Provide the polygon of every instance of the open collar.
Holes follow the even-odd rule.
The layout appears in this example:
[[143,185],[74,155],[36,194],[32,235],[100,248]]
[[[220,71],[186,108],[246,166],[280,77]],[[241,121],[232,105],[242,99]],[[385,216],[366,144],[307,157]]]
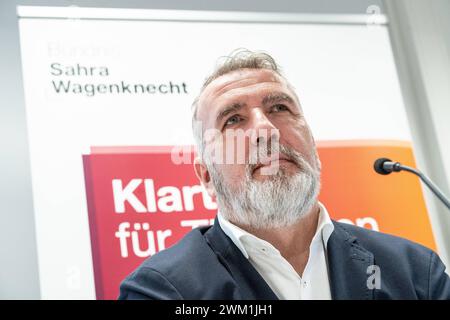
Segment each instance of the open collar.
[[[367,282],[369,277],[368,270],[369,266],[374,265],[374,258],[373,254],[358,244],[357,239],[345,228],[345,224],[333,221],[334,227],[334,231],[332,232],[328,241],[327,252],[329,267],[329,277],[332,299],[374,299],[374,290],[369,289]],[[205,234],[206,240],[216,255],[218,259],[228,271],[235,281],[236,285],[240,290],[242,299],[278,300],[278,298],[261,276],[230,238],[223,231],[216,216],[214,224]]]

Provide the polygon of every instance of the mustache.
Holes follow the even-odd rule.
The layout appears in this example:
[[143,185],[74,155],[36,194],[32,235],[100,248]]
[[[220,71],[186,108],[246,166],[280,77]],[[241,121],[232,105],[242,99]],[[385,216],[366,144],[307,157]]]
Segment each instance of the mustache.
[[278,159],[285,159],[293,163],[303,172],[307,163],[302,155],[292,148],[281,144],[275,144],[273,149],[270,143],[268,146],[258,147],[254,152],[249,155],[249,163],[246,164],[246,171],[248,175],[251,175],[255,169],[261,166],[261,162],[257,160],[265,156],[269,157],[273,154],[279,153]]

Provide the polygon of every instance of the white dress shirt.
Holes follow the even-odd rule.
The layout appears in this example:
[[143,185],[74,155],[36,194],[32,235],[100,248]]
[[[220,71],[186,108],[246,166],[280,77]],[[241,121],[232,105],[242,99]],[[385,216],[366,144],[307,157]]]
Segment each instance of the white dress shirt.
[[228,237],[230,238],[259,273],[279,299],[290,300],[310,300],[314,299],[327,300],[331,300],[331,295],[326,254],[326,248],[329,237],[335,228],[325,207],[319,201],[319,217],[316,231],[310,246],[309,257],[301,278],[293,267],[280,253],[272,244],[249,233],[228,221],[218,211],[218,219],[220,226]]

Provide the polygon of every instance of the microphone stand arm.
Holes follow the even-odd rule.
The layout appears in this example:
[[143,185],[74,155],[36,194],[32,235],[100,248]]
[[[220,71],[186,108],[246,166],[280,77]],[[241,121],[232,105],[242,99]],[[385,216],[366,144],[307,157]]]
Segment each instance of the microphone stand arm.
[[429,188],[444,204],[450,211],[450,202],[435,184],[425,175],[418,170],[401,164],[397,162],[394,166],[393,171],[400,171],[402,170],[410,172],[418,176]]

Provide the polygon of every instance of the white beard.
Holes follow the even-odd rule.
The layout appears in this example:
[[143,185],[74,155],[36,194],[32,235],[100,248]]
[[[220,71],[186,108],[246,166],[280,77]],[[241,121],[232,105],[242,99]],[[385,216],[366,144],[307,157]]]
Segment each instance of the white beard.
[[226,219],[238,224],[260,229],[267,228],[279,228],[292,225],[297,222],[308,213],[316,202],[320,189],[320,172],[312,168],[310,164],[294,150],[280,145],[280,150],[291,157],[300,167],[300,171],[290,176],[282,166],[278,171],[263,181],[255,181],[252,177],[251,166],[247,165],[246,176],[240,187],[234,190],[224,185],[224,180],[220,171],[212,164],[209,169],[212,181],[216,189],[218,206],[221,213]]

